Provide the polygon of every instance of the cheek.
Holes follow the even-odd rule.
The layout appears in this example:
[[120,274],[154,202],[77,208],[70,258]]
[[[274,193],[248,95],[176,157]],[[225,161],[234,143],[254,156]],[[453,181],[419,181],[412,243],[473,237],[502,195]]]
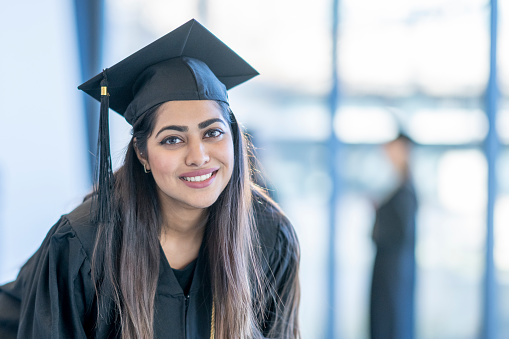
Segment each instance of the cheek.
[[174,169],[174,165],[176,162],[176,158],[168,154],[163,155],[161,154],[153,153],[149,156],[149,160],[151,167],[152,171],[158,173],[163,173],[172,172]]

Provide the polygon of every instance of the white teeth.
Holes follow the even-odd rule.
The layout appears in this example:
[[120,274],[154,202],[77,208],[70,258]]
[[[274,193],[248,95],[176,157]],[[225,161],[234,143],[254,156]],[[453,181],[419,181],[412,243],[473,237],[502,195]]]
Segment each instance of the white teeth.
[[213,173],[211,173],[204,175],[200,176],[190,177],[183,177],[184,180],[192,182],[199,182],[204,181],[208,179],[212,176]]

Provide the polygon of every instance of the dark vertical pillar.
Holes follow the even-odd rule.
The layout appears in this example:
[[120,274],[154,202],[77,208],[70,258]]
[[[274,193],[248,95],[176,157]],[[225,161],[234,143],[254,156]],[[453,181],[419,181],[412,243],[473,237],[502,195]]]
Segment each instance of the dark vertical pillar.
[[339,84],[337,62],[337,48],[339,24],[339,0],[333,0],[332,33],[331,31],[332,45],[332,63],[331,67],[332,73],[332,87],[329,96],[329,105],[331,133],[328,143],[329,153],[329,161],[328,165],[332,186],[331,194],[329,204],[329,222],[328,265],[327,294],[329,301],[327,310],[326,337],[328,339],[338,338],[339,336],[335,331],[337,321],[336,294],[337,287],[336,278],[336,231],[337,207],[340,190],[340,179],[338,171],[337,162],[340,146],[339,142],[333,128],[334,117],[338,108],[339,98]]
[[497,314],[496,291],[497,287],[493,253],[494,247],[494,209],[497,193],[496,165],[499,148],[499,141],[496,128],[496,120],[499,94],[497,80],[497,0],[491,0],[490,27],[490,71],[486,94],[486,110],[489,122],[489,131],[485,143],[485,150],[488,167],[488,192],[487,215],[486,248],[484,291],[484,300],[481,338],[486,339],[493,339],[497,338]]
[[[76,22],[78,47],[80,62],[81,77],[82,83],[101,71],[101,66],[104,24],[104,0],[74,0]],[[87,149],[89,168],[89,172],[90,184],[93,180],[95,164],[95,155],[97,148],[99,113],[99,106],[97,102],[84,93],[83,97],[84,113],[84,123],[87,133]]]

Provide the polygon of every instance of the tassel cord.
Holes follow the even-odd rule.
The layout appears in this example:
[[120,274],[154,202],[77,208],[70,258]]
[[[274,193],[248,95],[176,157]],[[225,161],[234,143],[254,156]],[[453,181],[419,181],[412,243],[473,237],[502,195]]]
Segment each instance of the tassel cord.
[[106,70],[103,70],[103,78],[101,82],[101,100],[99,124],[97,151],[97,161],[98,165],[96,169],[96,190],[97,194],[96,217],[96,222],[101,223],[109,223],[113,220],[112,213],[112,201],[114,182],[114,177],[112,169],[112,165],[110,148],[109,125],[109,117],[108,119],[109,105],[108,80],[107,79]]

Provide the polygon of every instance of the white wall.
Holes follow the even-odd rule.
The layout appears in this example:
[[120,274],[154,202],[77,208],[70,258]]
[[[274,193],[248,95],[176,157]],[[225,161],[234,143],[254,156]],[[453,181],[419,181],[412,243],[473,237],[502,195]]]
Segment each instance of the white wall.
[[84,194],[88,191],[85,137],[82,109],[82,93],[76,89],[79,84],[79,74],[73,2],[61,0],[22,0],[5,2],[0,14],[0,141],[0,283],[12,280],[21,266],[40,244],[48,230],[58,219],[60,215],[69,211],[81,201]]

